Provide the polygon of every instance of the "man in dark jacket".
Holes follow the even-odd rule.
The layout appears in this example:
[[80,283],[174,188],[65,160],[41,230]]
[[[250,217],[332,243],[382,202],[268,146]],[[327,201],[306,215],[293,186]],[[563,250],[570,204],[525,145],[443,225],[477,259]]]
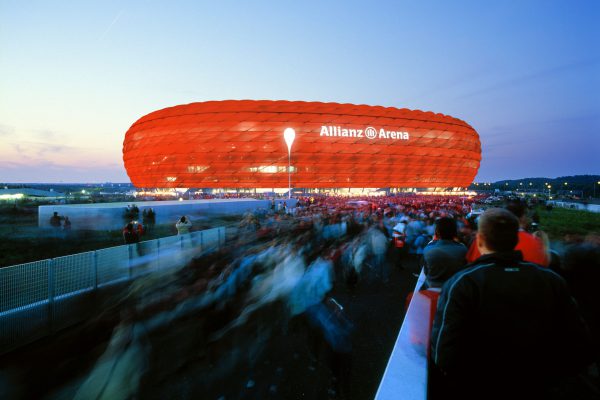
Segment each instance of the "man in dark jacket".
[[448,280],[443,286],[432,331],[432,360],[447,386],[443,391],[466,398],[519,398],[529,396],[533,398],[545,398],[545,391],[560,378],[577,373],[591,361],[589,333],[579,314],[563,279],[550,270],[531,263],[523,262],[521,252],[513,250],[518,242],[519,221],[507,210],[495,208],[487,210],[480,219],[477,240],[481,257]]
[[440,288],[445,281],[465,266],[467,249],[463,244],[456,241],[457,235],[456,221],[452,218],[446,217],[441,217],[435,223],[435,238],[424,248],[424,270],[427,280],[427,286],[434,288]]

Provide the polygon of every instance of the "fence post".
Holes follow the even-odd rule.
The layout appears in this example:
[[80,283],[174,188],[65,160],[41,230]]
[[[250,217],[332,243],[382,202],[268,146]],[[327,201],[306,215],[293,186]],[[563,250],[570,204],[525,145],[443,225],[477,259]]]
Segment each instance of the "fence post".
[[128,244],[128,265],[129,279],[132,279],[133,276],[132,271],[132,259],[133,257],[132,244]]
[[97,251],[94,251],[93,254],[93,258],[94,278],[94,290],[96,291],[98,288],[98,262]]
[[49,259],[48,264],[48,331],[52,332],[54,324],[54,297],[55,293],[54,278],[54,259]]

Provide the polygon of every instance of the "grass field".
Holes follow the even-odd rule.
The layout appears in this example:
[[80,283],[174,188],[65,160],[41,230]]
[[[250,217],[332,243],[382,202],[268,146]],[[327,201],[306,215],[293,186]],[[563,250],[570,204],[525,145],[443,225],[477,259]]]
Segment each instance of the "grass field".
[[548,212],[545,208],[539,207],[537,211],[540,217],[540,221],[541,229],[547,233],[552,241],[559,241],[564,239],[565,235],[570,234],[580,235],[584,236],[591,233],[600,234],[600,213],[596,213],[585,211],[559,208],[555,208]]

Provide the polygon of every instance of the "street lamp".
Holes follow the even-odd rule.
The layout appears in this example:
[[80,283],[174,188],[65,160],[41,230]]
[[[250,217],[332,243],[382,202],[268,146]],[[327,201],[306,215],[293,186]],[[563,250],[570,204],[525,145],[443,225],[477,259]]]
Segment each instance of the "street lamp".
[[288,198],[292,199],[291,198],[291,148],[296,136],[295,130],[292,128],[286,128],[284,131],[284,139],[286,143],[288,150],[288,190],[289,188],[288,194]]
[[553,186],[549,185],[548,186],[548,196],[550,199],[551,195],[551,187]]

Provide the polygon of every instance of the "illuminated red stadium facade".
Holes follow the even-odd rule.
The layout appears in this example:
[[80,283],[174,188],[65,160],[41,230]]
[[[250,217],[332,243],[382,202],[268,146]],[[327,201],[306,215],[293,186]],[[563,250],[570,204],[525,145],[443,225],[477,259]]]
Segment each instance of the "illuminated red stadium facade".
[[288,150],[282,134],[286,128],[294,128],[296,136],[291,149],[291,176],[292,188],[344,188],[405,187],[430,188],[466,187],[472,183],[480,165],[481,147],[477,132],[464,121],[440,114],[387,107],[331,103],[288,101],[230,101],[203,102],[176,106],[152,112],[135,122],[126,133],[123,148],[123,159],[128,174],[134,186],[152,188],[288,188]]

